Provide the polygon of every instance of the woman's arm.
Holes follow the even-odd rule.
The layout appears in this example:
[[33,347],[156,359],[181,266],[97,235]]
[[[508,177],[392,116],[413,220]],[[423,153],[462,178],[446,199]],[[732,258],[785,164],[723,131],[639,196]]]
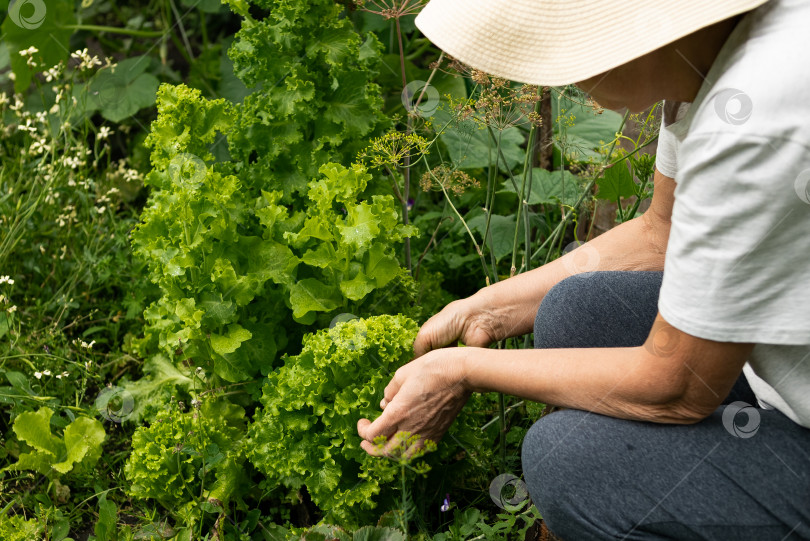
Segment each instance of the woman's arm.
[[675,182],[656,170],[654,177],[654,195],[649,210],[641,216],[618,226],[551,263],[484,288],[474,295],[450,304],[423,325],[414,343],[415,355],[418,357],[432,350],[453,344],[460,340],[468,346],[484,347],[495,341],[531,332],[537,308],[548,291],[566,277],[582,272],[600,270],[662,270],[669,233]]
[[362,418],[358,424],[358,433],[365,441],[360,444],[370,454],[381,454],[372,443],[375,437],[382,435],[389,437],[402,430],[436,441],[442,437],[472,392],[497,391],[536,401],[632,420],[684,424],[700,421],[714,411],[727,395],[740,373],[754,344],[717,342],[694,337],[671,326],[659,315],[644,346],[629,348],[589,348],[514,350],[500,350],[477,348],[450,348],[435,350],[398,369],[385,391],[382,415],[373,422]]

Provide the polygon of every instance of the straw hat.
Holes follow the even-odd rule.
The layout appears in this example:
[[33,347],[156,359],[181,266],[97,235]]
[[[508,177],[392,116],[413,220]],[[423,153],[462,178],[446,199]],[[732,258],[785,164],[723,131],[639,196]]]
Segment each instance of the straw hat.
[[629,0],[622,2],[599,0],[431,0],[416,19],[416,25],[428,39],[450,55],[475,68],[497,76],[525,83],[553,86],[575,83],[589,78],[630,61],[709,25],[753,9],[763,4],[768,0]]

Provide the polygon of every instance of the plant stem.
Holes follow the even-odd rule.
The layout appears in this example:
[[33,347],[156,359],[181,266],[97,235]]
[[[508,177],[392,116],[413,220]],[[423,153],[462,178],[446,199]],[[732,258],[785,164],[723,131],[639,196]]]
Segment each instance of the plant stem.
[[[403,167],[404,184],[402,209],[403,215],[403,225],[409,225],[409,213],[408,204],[410,192],[410,155],[405,155]],[[395,17],[396,31],[398,42],[402,83],[403,91],[407,86],[407,81],[405,69],[405,58],[400,21],[400,17]],[[405,264],[409,272],[412,272],[411,251],[411,246],[410,237],[404,238]],[[406,135],[412,134],[412,118],[409,110],[407,120]]]
[[81,30],[112,33],[124,35],[128,35],[138,37],[161,37],[169,32],[139,30],[99,25],[88,25],[83,24],[79,25],[66,25],[65,28],[81,31]]
[[[531,175],[532,160],[534,141],[537,130],[536,126],[532,124],[529,134],[524,162],[521,189],[519,193],[519,198],[514,235],[513,239],[512,256],[510,271],[510,277],[515,275],[516,271],[516,266],[517,250],[521,215],[523,210],[524,204],[527,204],[526,195],[527,180]],[[535,105],[535,111],[539,114],[540,100]],[[528,234],[528,219],[524,226]]]
[[500,431],[499,435],[500,445],[501,472],[506,472],[506,434],[507,429],[505,415],[506,411],[505,402],[505,396],[503,392],[498,393],[499,403],[499,419]]

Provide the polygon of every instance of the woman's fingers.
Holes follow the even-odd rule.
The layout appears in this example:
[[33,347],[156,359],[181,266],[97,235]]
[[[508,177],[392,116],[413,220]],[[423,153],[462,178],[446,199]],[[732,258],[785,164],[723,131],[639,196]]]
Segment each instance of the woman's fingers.
[[448,305],[441,311],[429,319],[420,329],[414,341],[414,354],[415,358],[420,357],[428,352],[457,342],[460,338],[463,317],[459,308],[458,300]]
[[376,447],[372,441],[379,436],[384,436],[389,439],[397,430],[398,418],[394,415],[389,413],[391,410],[382,412],[382,415],[372,422],[367,419],[359,419],[357,426],[357,432],[364,441],[360,443],[362,448],[371,454],[380,455],[376,451]]

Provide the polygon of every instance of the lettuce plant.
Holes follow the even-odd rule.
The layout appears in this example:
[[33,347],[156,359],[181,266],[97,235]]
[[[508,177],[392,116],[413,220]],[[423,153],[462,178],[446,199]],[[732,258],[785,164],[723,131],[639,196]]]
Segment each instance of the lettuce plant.
[[[360,165],[345,166],[385,125],[379,88],[373,81],[380,63],[379,43],[372,34],[362,38],[341,13],[343,8],[330,0],[255,2],[256,11],[244,0],[231,0],[231,9],[243,17],[242,27],[229,51],[236,73],[253,91],[240,103],[203,98],[200,92],[182,85],[161,87],[158,92],[158,117],[147,140],[154,168],[145,181],[153,190],[139,226],[132,234],[134,252],[148,263],[150,279],[160,287],[161,297],[144,310],[145,336],[133,344],[134,352],[148,359],[191,359],[225,382],[242,382],[270,371],[279,354],[295,348],[309,325],[326,323],[339,312],[361,311],[360,305],[401,274],[395,246],[417,230],[399,225],[398,210],[391,195],[381,195],[372,176]],[[143,371],[157,373],[147,365]]]
[[196,404],[190,411],[183,412],[178,409],[157,417],[151,425],[139,427],[132,436],[132,451],[124,468],[125,475],[130,484],[128,493],[136,498],[157,500],[170,509],[206,497],[205,502],[218,506],[227,505],[230,499],[243,492],[245,476],[243,472],[245,422],[243,409],[227,402],[208,399]]
[[32,470],[52,478],[67,473],[90,473],[101,455],[101,446],[106,436],[104,429],[99,421],[83,416],[78,417],[65,427],[63,437],[53,434],[51,430],[51,419],[54,413],[49,407],[42,407],[35,412],[23,412],[14,419],[13,429],[18,438],[27,445],[26,450],[19,455],[18,461],[5,468],[9,470]]
[[413,340],[418,328],[415,322],[403,316],[376,316],[371,318],[350,320],[306,336],[301,354],[284,358],[284,365],[268,377],[261,401],[264,406],[249,429],[248,458],[273,483],[282,483],[292,488],[306,487],[312,499],[326,514],[326,519],[344,523],[356,523],[360,517],[376,507],[376,498],[382,487],[395,478],[395,469],[380,470],[375,463],[385,460],[371,457],[361,448],[356,426],[359,418],[376,418],[385,386],[396,369],[411,358]]

